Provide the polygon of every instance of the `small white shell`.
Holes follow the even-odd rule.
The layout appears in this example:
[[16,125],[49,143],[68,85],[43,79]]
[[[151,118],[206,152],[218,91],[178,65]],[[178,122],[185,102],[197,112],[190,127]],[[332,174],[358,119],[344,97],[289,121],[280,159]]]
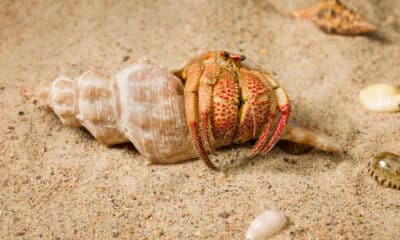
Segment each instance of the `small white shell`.
[[268,210],[254,219],[250,225],[246,234],[246,239],[249,240],[263,240],[277,233],[280,229],[284,227],[286,223],[286,218],[281,212],[272,210]]
[[400,88],[387,84],[377,84],[368,87],[360,91],[359,97],[361,102],[368,110],[376,112],[395,112],[400,110]]

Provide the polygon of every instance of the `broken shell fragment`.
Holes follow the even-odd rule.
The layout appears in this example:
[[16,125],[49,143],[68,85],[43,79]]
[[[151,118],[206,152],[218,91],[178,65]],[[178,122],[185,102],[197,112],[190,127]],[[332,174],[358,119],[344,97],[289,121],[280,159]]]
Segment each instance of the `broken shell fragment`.
[[396,154],[388,152],[383,152],[376,155],[369,164],[369,174],[379,183],[384,186],[400,190],[400,156]]
[[262,240],[275,234],[285,226],[287,220],[285,216],[281,212],[272,210],[269,210],[256,217],[251,223],[246,234],[246,240]]
[[368,110],[376,112],[396,112],[400,110],[400,88],[387,84],[377,84],[368,87],[360,91],[359,97],[361,102]]

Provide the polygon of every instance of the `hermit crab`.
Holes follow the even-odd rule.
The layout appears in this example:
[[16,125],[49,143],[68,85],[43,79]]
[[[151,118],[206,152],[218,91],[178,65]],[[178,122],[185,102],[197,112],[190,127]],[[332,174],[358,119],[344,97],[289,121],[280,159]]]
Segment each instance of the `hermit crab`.
[[30,100],[54,111],[66,126],[84,126],[101,144],[112,145],[131,141],[136,149],[153,163],[175,163],[199,157],[211,168],[216,168],[208,156],[216,149],[233,144],[242,144],[253,139],[258,139],[249,156],[264,155],[269,152],[279,139],[310,145],[325,151],[334,152],[339,151],[339,146],[326,137],[321,135],[289,118],[290,114],[290,102],[285,92],[274,78],[258,64],[245,56],[221,50],[211,50],[197,54],[178,68],[170,71],[149,61],[143,61],[131,63],[111,77],[93,69],[86,72],[76,79],[72,80],[64,76],[59,77],[48,86],[32,88],[20,87],[21,94]]

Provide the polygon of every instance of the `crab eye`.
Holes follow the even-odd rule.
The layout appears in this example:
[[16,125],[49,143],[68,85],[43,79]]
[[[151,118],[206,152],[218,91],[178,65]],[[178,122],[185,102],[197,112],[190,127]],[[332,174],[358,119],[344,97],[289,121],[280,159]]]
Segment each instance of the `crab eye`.
[[225,51],[221,54],[226,58],[229,58],[230,56],[229,52]]

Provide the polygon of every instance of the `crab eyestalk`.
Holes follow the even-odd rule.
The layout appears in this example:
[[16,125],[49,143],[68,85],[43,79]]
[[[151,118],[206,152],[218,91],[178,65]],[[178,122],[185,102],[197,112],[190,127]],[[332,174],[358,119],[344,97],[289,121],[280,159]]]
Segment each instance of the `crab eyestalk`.
[[226,51],[222,51],[224,52],[221,52],[221,56],[226,57],[224,58],[229,58],[235,61],[244,61],[246,58],[246,56],[244,55],[233,54]]

